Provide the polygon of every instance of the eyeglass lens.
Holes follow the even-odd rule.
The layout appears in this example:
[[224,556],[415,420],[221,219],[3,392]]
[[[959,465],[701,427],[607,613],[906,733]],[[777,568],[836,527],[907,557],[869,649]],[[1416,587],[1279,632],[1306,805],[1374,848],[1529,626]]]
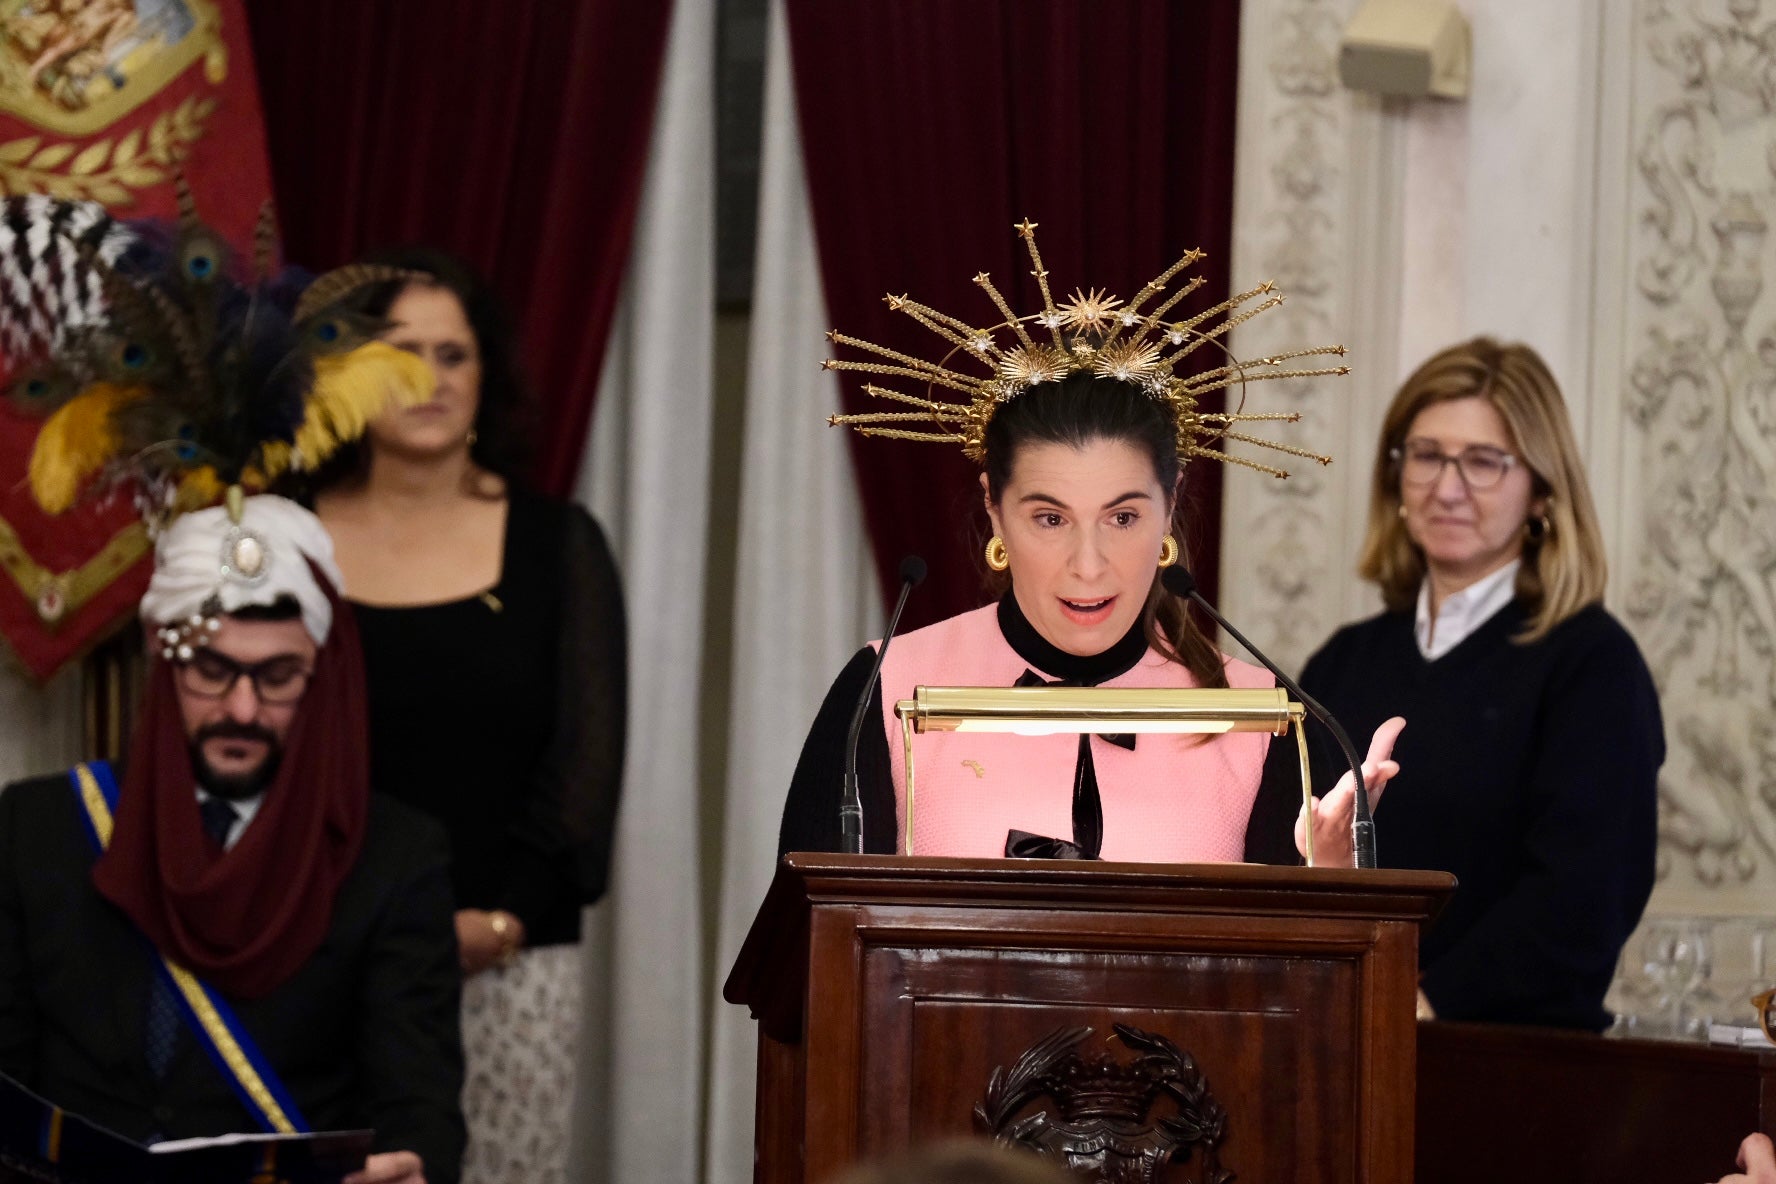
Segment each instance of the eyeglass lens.
[[287,655],[275,657],[256,664],[243,664],[209,649],[200,649],[180,667],[181,681],[188,691],[198,695],[218,698],[226,696],[241,677],[249,678],[260,701],[271,704],[290,703],[300,698],[306,687],[309,672],[301,658]]
[[1515,462],[1515,456],[1500,449],[1484,445],[1472,445],[1455,454],[1444,453],[1438,445],[1428,440],[1412,439],[1405,442],[1399,452],[1403,481],[1415,485],[1429,485],[1440,479],[1446,466],[1451,463],[1455,464],[1461,477],[1470,488],[1483,489],[1497,485]]

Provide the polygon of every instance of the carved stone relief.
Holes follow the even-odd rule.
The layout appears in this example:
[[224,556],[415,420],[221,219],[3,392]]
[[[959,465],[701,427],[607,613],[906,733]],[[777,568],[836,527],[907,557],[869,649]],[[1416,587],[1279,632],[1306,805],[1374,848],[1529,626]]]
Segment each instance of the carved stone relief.
[[1773,259],[1769,231],[1776,204],[1776,12],[1760,0],[1640,0],[1637,10],[1633,124],[1634,184],[1625,404],[1638,463],[1623,495],[1639,499],[1637,537],[1630,537],[1622,607],[1660,686],[1670,752],[1661,780],[1660,878],[1723,893],[1723,904],[1754,881],[1776,882],[1776,317],[1763,294]]

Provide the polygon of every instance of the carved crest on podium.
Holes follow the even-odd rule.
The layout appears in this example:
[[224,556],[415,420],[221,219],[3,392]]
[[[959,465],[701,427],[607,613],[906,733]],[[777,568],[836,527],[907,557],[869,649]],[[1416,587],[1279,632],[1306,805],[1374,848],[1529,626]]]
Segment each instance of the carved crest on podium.
[[[1112,1033],[1134,1056],[1127,1060],[1081,1047],[1095,1031],[1089,1027],[1060,1028],[1025,1051],[1013,1064],[994,1069],[984,1099],[973,1109],[976,1130],[1000,1143],[1033,1150],[1103,1184],[1158,1184],[1187,1177],[1164,1169],[1194,1166],[1200,1184],[1229,1184],[1234,1175],[1220,1166],[1217,1149],[1225,1134],[1226,1117],[1192,1056],[1162,1036],[1118,1023]],[[1045,1098],[1052,1105],[1031,1112],[1031,1106]]]

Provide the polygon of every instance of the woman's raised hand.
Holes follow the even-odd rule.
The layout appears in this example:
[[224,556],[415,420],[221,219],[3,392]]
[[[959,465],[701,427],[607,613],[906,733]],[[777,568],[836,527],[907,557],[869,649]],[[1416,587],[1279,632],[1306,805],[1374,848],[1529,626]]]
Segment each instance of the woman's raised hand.
[[[1351,830],[1355,801],[1354,776],[1348,770],[1331,791],[1314,802],[1313,830],[1315,866],[1354,867],[1354,850]],[[1407,721],[1397,716],[1384,721],[1373,735],[1367,757],[1361,766],[1372,810],[1378,805],[1387,782],[1399,772],[1399,764],[1391,758],[1393,747]],[[1295,823],[1296,848],[1305,856],[1305,806]]]

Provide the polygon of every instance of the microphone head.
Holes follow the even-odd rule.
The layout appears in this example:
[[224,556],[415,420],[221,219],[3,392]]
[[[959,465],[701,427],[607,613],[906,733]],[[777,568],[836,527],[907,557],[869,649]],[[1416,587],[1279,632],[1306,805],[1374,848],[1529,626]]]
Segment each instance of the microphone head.
[[913,586],[918,585],[927,576],[927,564],[923,558],[915,554],[905,556],[901,561],[899,567],[899,576],[902,583]]
[[1161,581],[1166,590],[1179,598],[1189,600],[1196,590],[1196,584],[1190,572],[1180,565],[1174,565],[1164,569],[1161,575]]

